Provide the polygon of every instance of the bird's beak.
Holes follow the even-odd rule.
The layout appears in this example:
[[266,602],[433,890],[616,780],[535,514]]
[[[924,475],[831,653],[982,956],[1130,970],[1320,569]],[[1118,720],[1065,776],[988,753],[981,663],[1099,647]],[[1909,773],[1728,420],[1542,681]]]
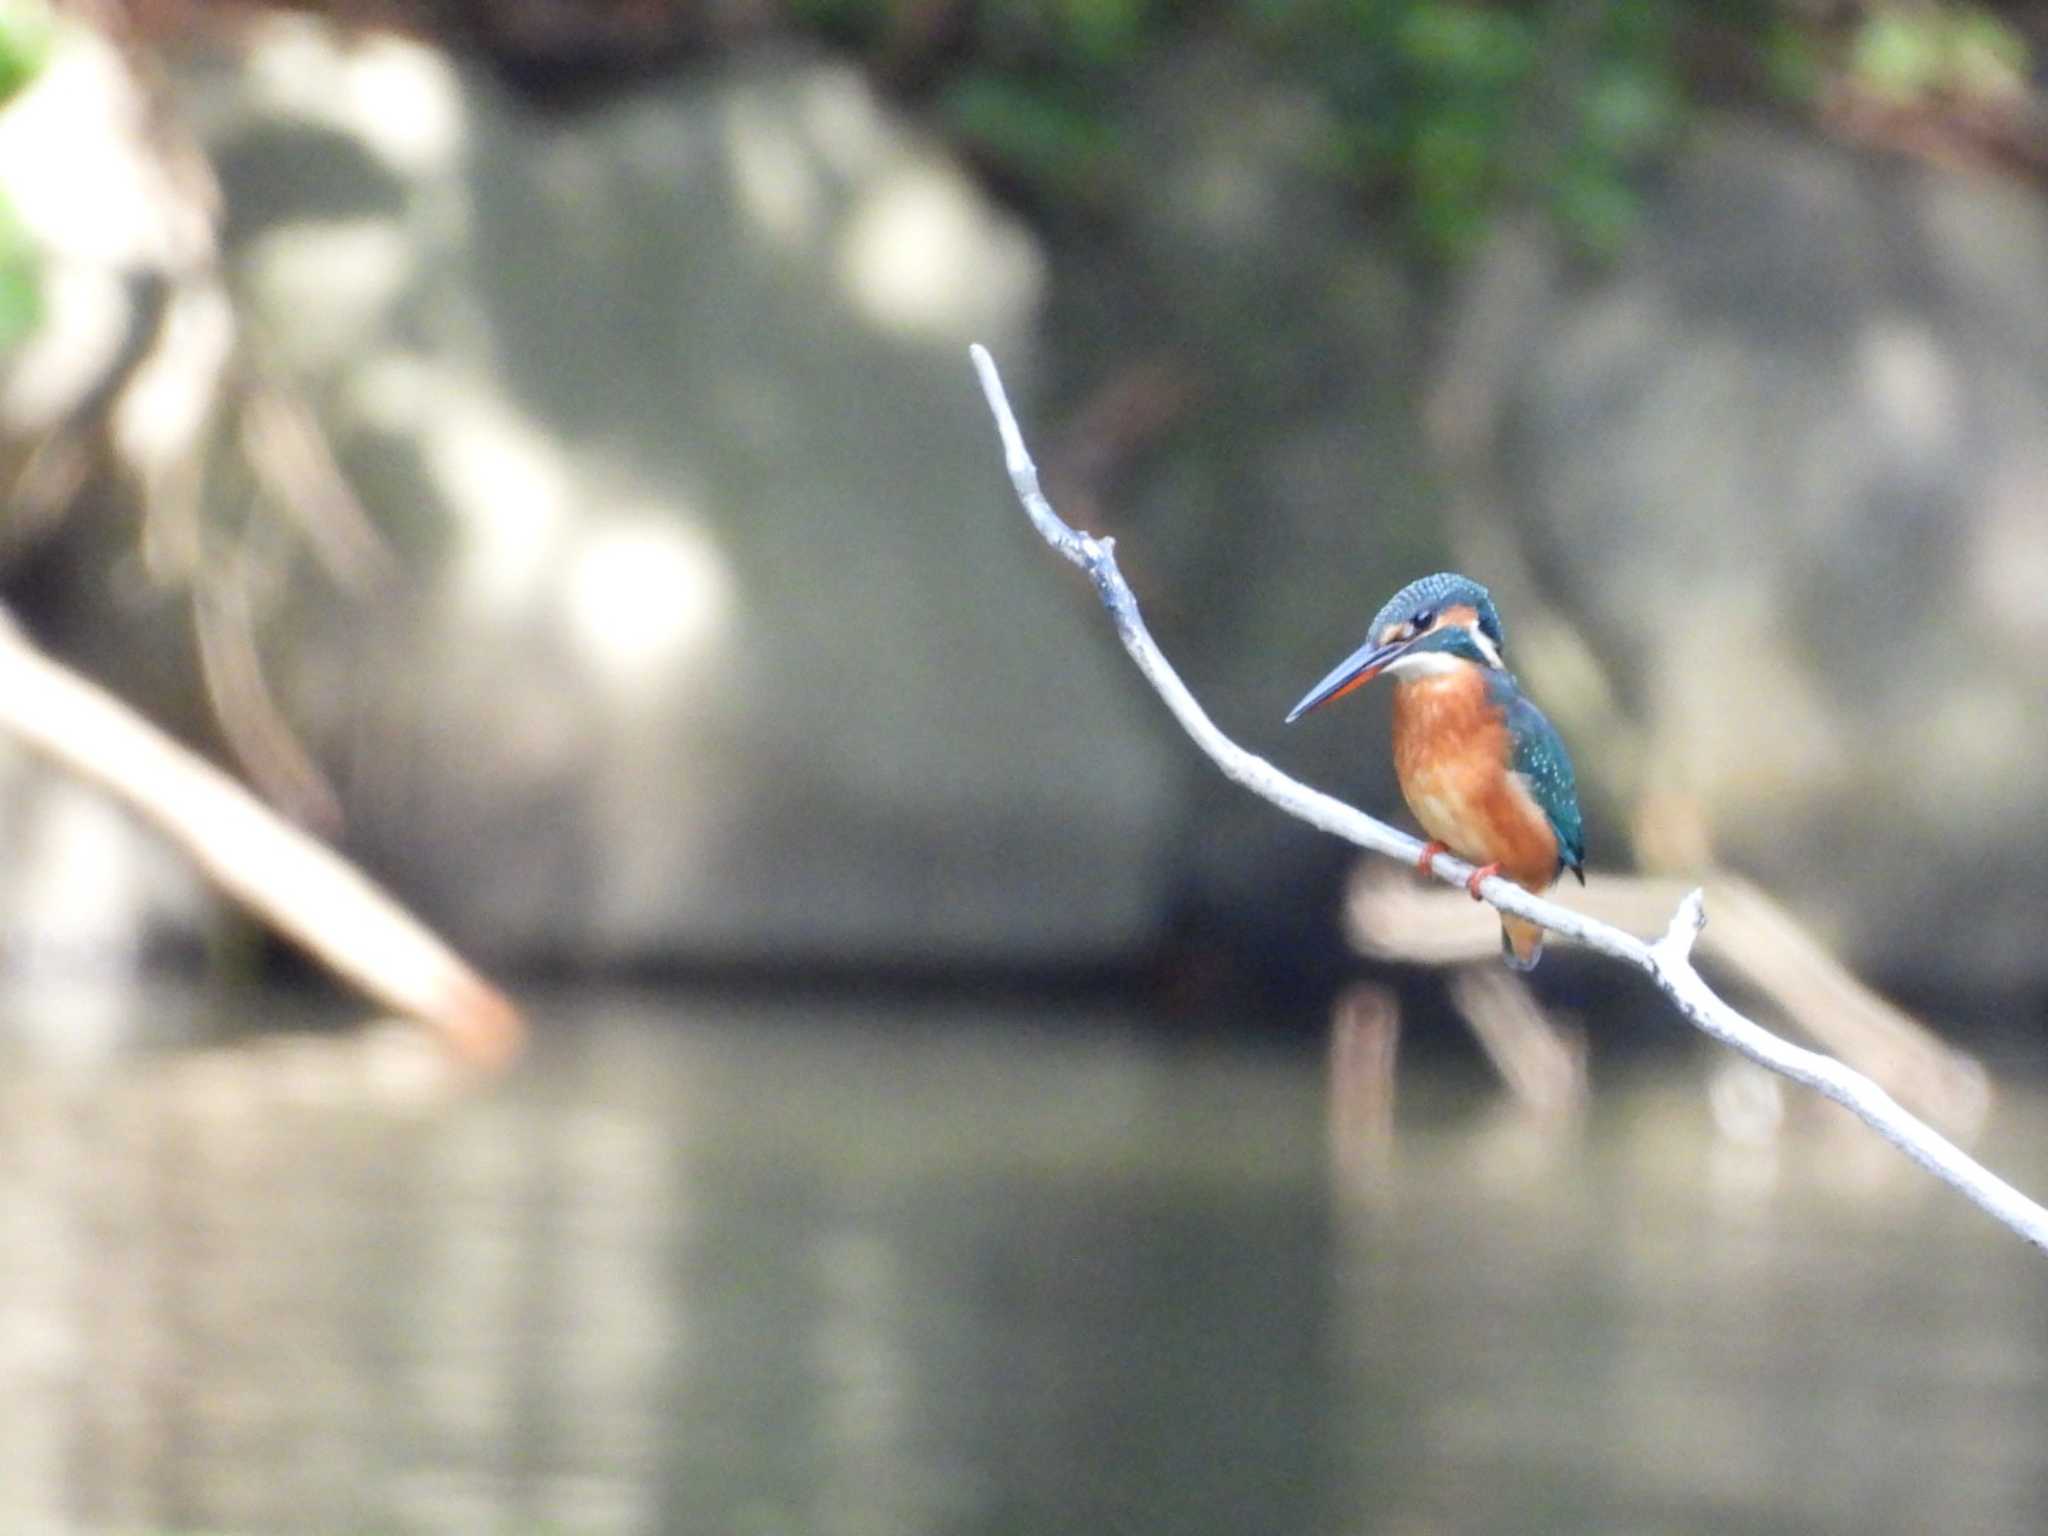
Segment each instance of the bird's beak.
[[1290,724],[1303,715],[1366,684],[1414,643],[1405,641],[1381,645],[1368,641],[1320,681],[1288,714],[1285,722]]

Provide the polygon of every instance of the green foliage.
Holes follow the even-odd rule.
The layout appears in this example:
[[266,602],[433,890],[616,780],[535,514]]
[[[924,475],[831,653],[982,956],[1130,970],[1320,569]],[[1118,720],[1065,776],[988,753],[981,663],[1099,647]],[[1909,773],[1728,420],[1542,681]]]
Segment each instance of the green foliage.
[[40,71],[46,59],[54,38],[54,22],[48,7],[35,0],[0,0],[0,105],[4,105],[29,84]]
[[1904,105],[1981,102],[2028,91],[2034,61],[2024,40],[1992,7],[1925,0],[1866,0],[1821,8],[1782,0],[979,0],[789,0],[796,14],[838,43],[866,52],[930,99],[947,131],[1024,194],[1106,207],[1138,168],[1123,154],[1120,113],[1136,77],[1167,49],[1195,35],[1234,39],[1310,90],[1327,109],[1326,163],[1409,229],[1431,259],[1469,253],[1506,207],[1540,208],[1585,253],[1619,250],[1637,224],[1642,180],[1676,144],[1701,86],[1698,59],[1713,59],[1714,85],[1799,107],[1820,103],[1836,81]]
[[[33,331],[41,317],[40,263],[32,238],[6,197],[0,194],[0,353],[12,348]],[[18,95],[42,69],[53,40],[54,24],[47,8],[30,0],[0,0],[0,107]]]
[[1821,48],[1809,31],[1780,18],[1774,18],[1758,30],[1758,52],[1764,84],[1771,93],[1784,101],[1799,104],[1811,102],[1818,96],[1825,74]]
[[1422,78],[1464,93],[1512,88],[1525,80],[1536,54],[1537,39],[1529,23],[1517,12],[1485,6],[1424,0],[1420,3],[1393,7],[1391,37],[1398,57]]
[[9,202],[0,197],[0,354],[24,340],[36,327],[42,316],[40,261],[32,241]]
[[2017,95],[2025,90],[2031,65],[2030,51],[2022,38],[1994,14],[1978,6],[1887,5],[1874,8],[1856,31],[1850,47],[1851,76],[1871,93],[1900,105],[1919,104],[1936,97],[1968,100]]
[[1285,55],[1317,78],[1341,114],[1345,168],[1366,188],[1388,195],[1431,252],[1459,255],[1475,246],[1503,206],[1514,200],[1544,206],[1581,248],[1602,253],[1619,245],[1635,222],[1634,178],[1673,142],[1684,115],[1685,90],[1679,66],[1677,7],[1666,0],[1558,0],[1536,5],[1480,0],[1309,0],[1278,17]]
[[990,72],[966,74],[943,88],[938,105],[943,119],[954,137],[987,160],[1020,171],[1027,180],[1054,193],[1093,203],[1107,187],[1116,150],[1116,137],[1107,116],[1092,101],[1061,88],[1057,82],[1034,82]]
[[1043,9],[1049,12],[1052,30],[1066,51],[1083,64],[1101,67],[1127,62],[1144,40],[1154,20],[1154,6],[1147,0],[1043,0]]

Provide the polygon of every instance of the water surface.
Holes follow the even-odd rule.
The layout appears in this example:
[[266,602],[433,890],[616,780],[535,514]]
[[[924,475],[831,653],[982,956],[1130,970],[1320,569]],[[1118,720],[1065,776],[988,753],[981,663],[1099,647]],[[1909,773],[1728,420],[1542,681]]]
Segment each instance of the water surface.
[[[558,1006],[527,1068],[491,1095],[445,1103],[397,1057],[338,1040],[171,1054],[91,1072],[10,1064],[0,1090],[0,1529],[905,1533],[2022,1532],[2048,1517],[2048,1264],[1830,1111],[1801,1108],[1776,1148],[1736,1148],[1714,1138],[1694,1067],[1602,1079],[1583,1119],[1534,1120],[1455,1068],[1403,1069],[1397,1131],[1361,1130],[1318,1050],[1175,1043],[1115,1015],[635,1000]],[[2006,1086],[1986,1156],[2021,1183],[2048,1189],[2048,1121],[2038,1097]]]

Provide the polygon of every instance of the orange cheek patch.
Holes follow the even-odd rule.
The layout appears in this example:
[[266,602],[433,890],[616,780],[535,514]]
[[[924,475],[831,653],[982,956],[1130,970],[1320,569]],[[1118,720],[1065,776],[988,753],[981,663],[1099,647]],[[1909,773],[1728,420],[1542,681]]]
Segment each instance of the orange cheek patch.
[[[1479,621],[1478,611],[1470,605],[1455,605],[1439,611],[1435,620],[1424,633],[1452,627],[1477,629]],[[1380,634],[1379,641],[1382,645],[1392,644],[1406,637],[1406,625],[1394,624],[1386,627]]]

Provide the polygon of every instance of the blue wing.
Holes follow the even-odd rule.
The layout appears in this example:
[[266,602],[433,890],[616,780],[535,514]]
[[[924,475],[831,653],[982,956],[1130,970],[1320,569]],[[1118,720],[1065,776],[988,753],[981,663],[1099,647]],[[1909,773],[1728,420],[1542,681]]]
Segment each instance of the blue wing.
[[1499,707],[1503,710],[1512,746],[1512,770],[1522,776],[1545,814],[1558,840],[1561,867],[1570,868],[1583,885],[1584,840],[1582,817],[1576,793],[1574,770],[1562,740],[1543,712],[1522,693],[1511,677],[1495,672],[1489,677]]

